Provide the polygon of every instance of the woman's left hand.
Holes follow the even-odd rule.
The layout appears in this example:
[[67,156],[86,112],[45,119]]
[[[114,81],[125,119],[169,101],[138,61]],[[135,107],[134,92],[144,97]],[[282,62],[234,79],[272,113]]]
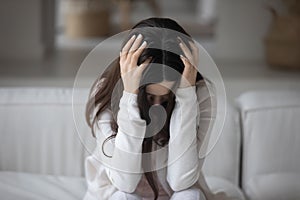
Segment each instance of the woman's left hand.
[[197,46],[193,42],[189,41],[192,51],[191,51],[181,38],[178,37],[179,41],[180,41],[179,45],[182,50],[184,54],[184,56],[182,55],[180,55],[180,57],[184,64],[184,69],[179,87],[181,88],[184,87],[194,86],[196,82],[197,72],[197,67],[199,63],[199,50]]

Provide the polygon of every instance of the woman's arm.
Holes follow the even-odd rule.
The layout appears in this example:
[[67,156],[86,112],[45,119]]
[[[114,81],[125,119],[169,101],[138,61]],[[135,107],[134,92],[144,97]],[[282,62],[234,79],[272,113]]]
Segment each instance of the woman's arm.
[[197,116],[198,112],[196,88],[197,67],[199,63],[199,50],[195,44],[191,41],[189,41],[189,48],[187,45],[181,38],[178,38],[180,47],[185,56],[179,55],[184,65],[184,71],[183,71],[179,87],[176,92],[176,100],[175,107],[172,114],[170,124],[170,135],[168,157],[167,180],[173,191],[178,191],[190,187],[196,183],[200,175],[197,142]]
[[117,116],[118,132],[115,139],[115,146],[111,160],[112,166],[120,170],[110,169],[112,168],[106,168],[107,174],[111,181],[119,190],[130,193],[134,191],[140,180],[142,175],[142,169],[141,165],[142,161],[142,145],[145,133],[146,127],[146,122],[140,118],[139,110],[137,104],[137,94],[129,93],[123,90],[123,95],[120,101],[120,109]]
[[169,148],[168,157],[167,180],[169,184],[173,191],[177,191],[185,189],[192,186],[196,183],[199,177],[200,172],[199,167],[199,163],[197,145],[197,112],[198,108],[197,103],[196,89],[195,86],[189,86],[191,87],[178,88],[176,92],[176,100],[175,107],[172,114],[170,124],[170,133]]
[[[88,156],[85,161],[85,174],[88,187],[84,200],[106,200],[110,198],[114,192],[118,190],[131,193],[135,190],[137,185],[141,178],[141,173],[127,173],[123,171],[128,170],[131,164],[133,165],[135,170],[138,171],[141,163],[139,156],[133,156],[129,158],[121,155],[127,152],[119,151],[119,149],[128,151],[129,152],[138,152],[138,155],[141,151],[142,145],[142,140],[128,135],[127,130],[132,134],[140,135],[142,137],[145,132],[145,123],[139,116],[136,101],[136,95],[131,93],[123,92],[123,96],[120,100],[120,109],[117,118],[119,125],[119,129],[114,142],[113,139],[107,141],[104,146],[104,152],[110,156],[113,156],[110,158],[105,156],[102,151],[102,145],[104,140],[108,137],[113,134],[111,127],[112,113],[108,110],[106,110],[100,114],[97,123],[94,124],[97,141],[97,145],[92,155]],[[106,147],[111,146],[113,150],[108,152]],[[120,170],[112,169],[111,167],[117,168]],[[122,165],[116,164],[117,163],[122,163]],[[112,166],[115,163],[116,166]]]
[[[117,116],[118,132],[115,138],[115,144],[111,159],[105,159],[102,153],[102,158],[107,167],[106,166],[106,171],[111,183],[117,188],[122,191],[130,193],[134,192],[141,178],[143,172],[142,169],[142,145],[145,134],[146,126],[146,121],[141,119],[137,103],[137,96],[140,79],[142,73],[149,63],[151,59],[149,58],[140,65],[137,65],[137,61],[139,57],[144,50],[147,44],[146,41],[142,42],[143,38],[141,34],[138,36],[132,36],[127,42],[120,53],[120,73],[124,87],[124,91],[119,103],[120,108]],[[112,135],[111,127],[102,126],[100,118],[99,125],[100,133],[106,133],[106,137]],[[99,143],[102,147],[102,142]]]

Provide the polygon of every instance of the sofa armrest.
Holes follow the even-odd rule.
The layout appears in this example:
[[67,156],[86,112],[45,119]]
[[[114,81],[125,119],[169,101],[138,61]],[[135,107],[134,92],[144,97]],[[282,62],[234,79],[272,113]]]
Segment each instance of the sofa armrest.
[[267,177],[272,174],[276,177],[282,177],[282,175],[291,173],[296,174],[300,174],[300,159],[299,155],[300,149],[300,125],[299,121],[300,117],[300,91],[253,91],[241,95],[237,100],[241,114],[241,122],[243,138],[243,143],[242,178],[242,186],[249,199],[274,199],[269,196],[264,196],[260,193],[260,189],[255,190],[253,186],[254,180],[261,180],[256,183],[260,185],[260,187],[271,188],[274,195],[280,199],[295,199],[299,198],[297,190],[289,190],[290,195],[283,198],[279,198],[282,194],[282,190],[275,189],[282,180],[279,178],[275,178],[271,181],[261,181],[263,177]]

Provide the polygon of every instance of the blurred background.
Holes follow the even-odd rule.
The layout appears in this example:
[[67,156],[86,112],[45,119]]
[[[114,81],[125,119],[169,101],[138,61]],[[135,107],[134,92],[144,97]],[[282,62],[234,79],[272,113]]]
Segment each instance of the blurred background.
[[23,87],[27,86],[42,87],[72,87],[76,73],[86,55],[98,44],[106,38],[129,28],[137,22],[151,16],[169,17],[174,19],[186,29],[207,51],[215,61],[223,77],[228,98],[231,101],[244,91],[255,89],[300,89],[300,10],[299,1],[295,0],[144,0],[30,0],[23,1],[17,0],[1,0],[0,11],[0,87]]

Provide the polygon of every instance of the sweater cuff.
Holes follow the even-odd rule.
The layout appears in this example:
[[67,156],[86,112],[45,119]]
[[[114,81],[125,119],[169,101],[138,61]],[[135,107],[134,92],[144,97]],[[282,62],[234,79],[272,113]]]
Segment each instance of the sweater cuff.
[[130,104],[133,105],[137,105],[137,94],[131,93],[124,90],[123,91],[122,98],[120,99],[120,103],[125,103],[126,105]]
[[140,111],[138,107],[137,98],[137,94],[131,93],[124,91],[123,90],[123,95],[120,100],[120,109],[118,113],[117,122],[119,126],[119,131],[121,131],[131,136],[140,138],[144,138],[145,133],[146,121],[140,117]]
[[176,98],[180,99],[178,100],[184,99],[188,99],[190,101],[197,101],[196,88],[196,86],[188,86],[190,87],[178,88],[177,87],[176,94]]
[[138,109],[137,96],[138,96],[137,94],[126,92],[124,89],[123,94],[120,100],[120,109],[125,109],[128,115],[128,118],[131,120],[141,120],[139,108]]

